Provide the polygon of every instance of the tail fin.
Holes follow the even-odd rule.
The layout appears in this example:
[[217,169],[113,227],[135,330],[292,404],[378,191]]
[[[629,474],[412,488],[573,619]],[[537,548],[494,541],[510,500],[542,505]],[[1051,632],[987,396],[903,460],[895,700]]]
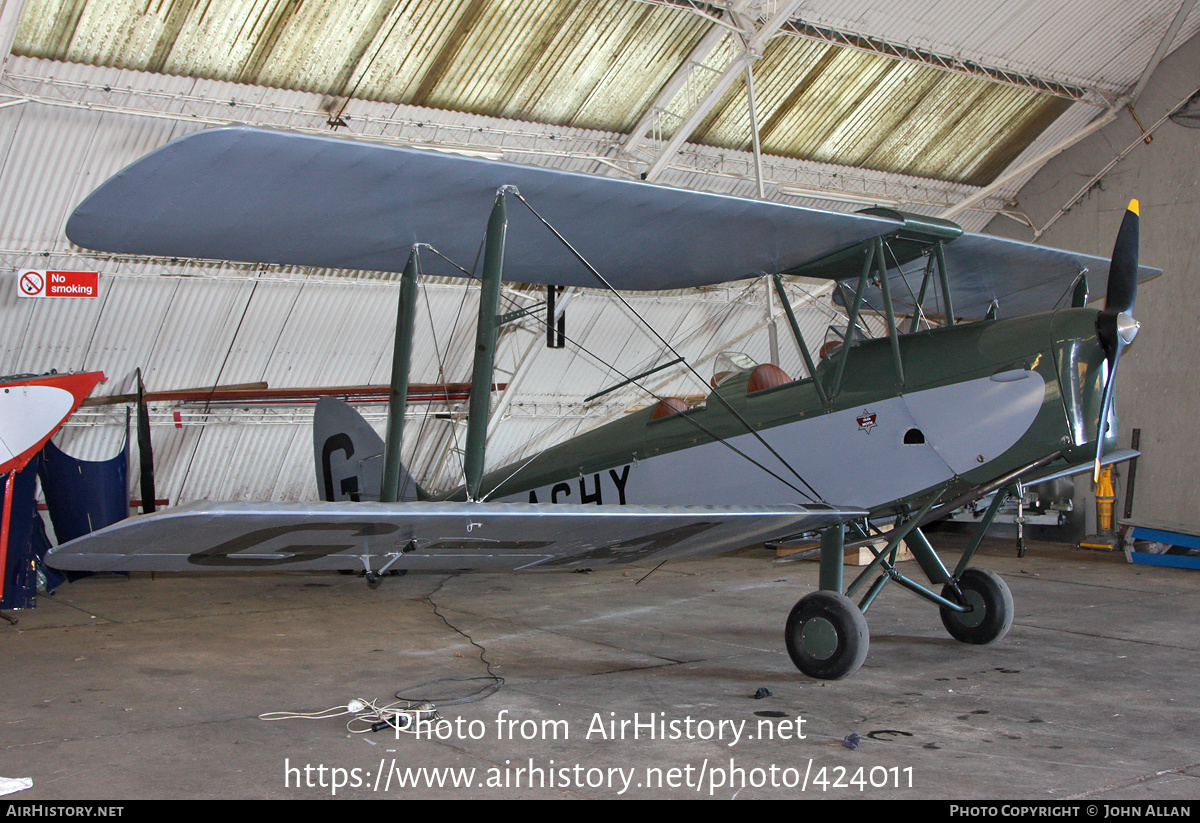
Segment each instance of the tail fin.
[[[384,441],[356,410],[343,401],[323,396],[316,405],[313,424],[314,451],[317,485],[321,501],[379,501],[384,459]],[[423,499],[426,495],[418,486],[406,469],[401,467],[400,501]]]

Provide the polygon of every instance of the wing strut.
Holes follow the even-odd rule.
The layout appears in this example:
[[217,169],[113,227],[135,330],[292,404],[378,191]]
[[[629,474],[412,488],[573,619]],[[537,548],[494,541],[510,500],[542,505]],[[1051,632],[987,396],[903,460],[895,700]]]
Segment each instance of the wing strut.
[[949,280],[949,276],[944,253],[944,243],[940,241],[934,246],[934,254],[941,284],[946,326],[955,326],[955,319],[952,295]]
[[[898,386],[903,388],[904,382],[904,373],[898,338],[899,332],[894,310],[884,253],[884,244],[882,239],[877,237],[874,241],[875,249],[875,258],[884,299],[884,306],[888,332]],[[848,347],[844,353],[848,354]]]
[[389,399],[383,475],[379,502],[390,503],[398,502],[400,481],[402,470],[401,452],[404,421],[406,411],[415,322],[415,311],[417,300],[417,277],[419,266],[418,245],[413,245],[403,272],[401,290],[398,303]]
[[873,243],[866,246],[866,253],[853,303],[849,308],[846,333],[833,381],[831,392],[835,398],[840,392],[842,379],[857,321],[860,307],[862,303],[874,259],[876,248]]
[[485,450],[498,328],[501,323],[498,313],[507,229],[507,215],[506,198],[508,194],[520,195],[515,186],[502,186],[498,191],[488,222],[485,243],[480,300],[464,461],[464,469],[467,499],[474,501],[479,499],[485,461]]
[[782,278],[776,273],[773,277],[774,286],[783,306],[796,342],[802,355],[814,388],[822,405],[828,406],[828,398],[820,380],[817,379],[816,368],[810,352],[805,342],[790,302],[783,285]]

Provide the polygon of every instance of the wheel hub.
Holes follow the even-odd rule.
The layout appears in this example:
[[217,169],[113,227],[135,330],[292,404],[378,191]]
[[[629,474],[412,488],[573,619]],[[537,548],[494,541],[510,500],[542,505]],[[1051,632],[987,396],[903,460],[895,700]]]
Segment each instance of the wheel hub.
[[838,645],[837,631],[830,621],[821,617],[813,617],[805,623],[801,632],[801,638],[804,649],[816,659],[825,660],[829,658],[836,652]]
[[968,627],[977,627],[983,622],[986,616],[986,605],[982,596],[979,592],[970,589],[963,591],[963,603],[969,610],[955,615],[958,621]]

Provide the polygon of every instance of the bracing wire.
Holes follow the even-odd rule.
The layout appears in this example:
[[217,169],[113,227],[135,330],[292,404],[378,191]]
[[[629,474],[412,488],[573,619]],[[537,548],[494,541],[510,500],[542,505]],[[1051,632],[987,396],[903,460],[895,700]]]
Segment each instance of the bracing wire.
[[[620,294],[609,282],[577,249],[518,192],[513,191],[515,195],[533,214],[588,270],[595,277],[632,313],[639,319],[664,346],[676,356],[681,356],[670,343],[657,332]],[[755,428],[718,392],[714,392],[720,403],[743,425],[747,432],[753,436],[804,486],[816,497],[803,494],[811,500],[825,501],[816,491],[775,448],[771,446]],[[707,383],[699,373],[685,360],[685,365],[703,385]],[[724,443],[724,438],[716,438]]]
[[[702,432],[733,451],[802,496],[813,499],[810,495],[735,446],[712,432],[700,423],[685,414],[683,418]],[[637,381],[630,380],[629,376],[570,337],[563,338],[582,353],[591,358],[623,379],[629,380],[635,386],[658,400],[664,399]],[[498,489],[535,461],[543,452],[539,452],[528,459],[487,493],[481,496],[481,500],[485,501]],[[473,273],[464,268],[432,246],[423,243],[423,246],[471,279],[477,279]],[[434,343],[439,359],[439,379],[445,383],[444,366],[436,337],[436,331],[434,331]],[[510,295],[501,294],[502,298],[515,308],[520,308]],[[465,289],[464,296],[459,308],[459,314],[455,320],[455,329],[458,323],[465,300]],[[432,327],[433,320],[428,300],[426,300],[427,313]],[[533,314],[536,320],[545,326],[547,321],[539,315]],[[644,323],[644,319],[629,307],[632,312]],[[457,447],[457,438],[454,439]],[[478,254],[476,264],[478,264]]]
[[[447,382],[445,360],[437,338],[437,326],[434,320],[427,290],[425,303],[436,355],[438,360],[438,380],[444,386]],[[456,334],[466,301],[467,291],[464,287],[447,342],[447,349],[445,355],[449,356],[449,348]],[[468,271],[431,245],[427,244],[418,244],[460,271],[470,279],[477,279],[472,271]],[[458,437],[457,426],[450,424],[450,439],[456,452],[461,453],[462,449]],[[429,417],[429,410],[426,406],[426,412],[422,420],[422,425],[418,432],[418,438],[422,435]],[[482,242],[477,252],[475,265],[477,266],[482,250]],[[418,252],[418,274],[422,273],[420,267],[420,257]],[[449,398],[447,394],[445,400],[449,406]]]
[[[723,445],[784,484],[797,493],[812,500],[813,498],[785,478],[770,469],[726,440],[720,437],[687,414],[680,417],[702,432]],[[565,341],[613,372],[656,399],[662,401],[662,397],[589,350],[581,344],[569,337],[564,337]],[[501,486],[532,463],[545,452],[539,451],[480,499],[485,500]],[[537,315],[537,321],[546,326],[546,321]],[[512,305],[516,305],[509,296],[504,296]]]

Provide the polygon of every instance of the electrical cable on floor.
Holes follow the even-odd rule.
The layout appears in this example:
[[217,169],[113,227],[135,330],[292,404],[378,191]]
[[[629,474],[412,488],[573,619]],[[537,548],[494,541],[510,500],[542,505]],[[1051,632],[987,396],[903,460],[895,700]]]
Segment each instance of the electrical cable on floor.
[[[396,702],[381,706],[374,701],[362,698],[351,699],[348,703],[313,712],[295,712],[279,711],[260,714],[258,719],[266,721],[293,720],[321,720],[350,716],[345,728],[353,735],[378,732],[388,729],[409,734],[433,735],[441,724],[450,723],[438,713],[437,705],[447,706],[462,705],[481,701],[497,693],[504,684],[504,678],[495,673],[486,655],[486,649],[465,632],[453,625],[439,609],[433,598],[454,574],[439,583],[436,589],[424,598],[431,606],[435,614],[451,629],[460,635],[479,650],[481,659],[487,670],[487,675],[457,678],[439,678],[397,691],[394,695]],[[484,685],[469,693],[435,697],[406,697],[405,692],[441,683],[461,683],[487,680]]]
[[309,713],[279,711],[260,714],[258,719],[266,721],[293,720],[322,720],[349,716],[346,726],[347,731],[353,734],[364,734],[390,729],[411,734],[431,734],[440,724],[449,722],[440,716],[433,704],[425,702],[400,701],[382,706],[371,700],[356,697],[344,705],[333,706],[327,709]]
[[[414,703],[438,704],[443,706],[462,705],[481,701],[497,693],[504,684],[504,678],[494,672],[491,663],[486,656],[487,650],[464,631],[453,625],[439,609],[433,598],[444,586],[447,581],[458,575],[451,575],[438,584],[437,588],[424,598],[433,609],[434,613],[450,628],[479,650],[479,657],[486,667],[487,675],[461,678],[439,678],[397,691],[394,696],[399,700]],[[487,681],[484,685],[472,692],[465,694],[431,697],[406,697],[404,693],[436,684],[470,682]]]

